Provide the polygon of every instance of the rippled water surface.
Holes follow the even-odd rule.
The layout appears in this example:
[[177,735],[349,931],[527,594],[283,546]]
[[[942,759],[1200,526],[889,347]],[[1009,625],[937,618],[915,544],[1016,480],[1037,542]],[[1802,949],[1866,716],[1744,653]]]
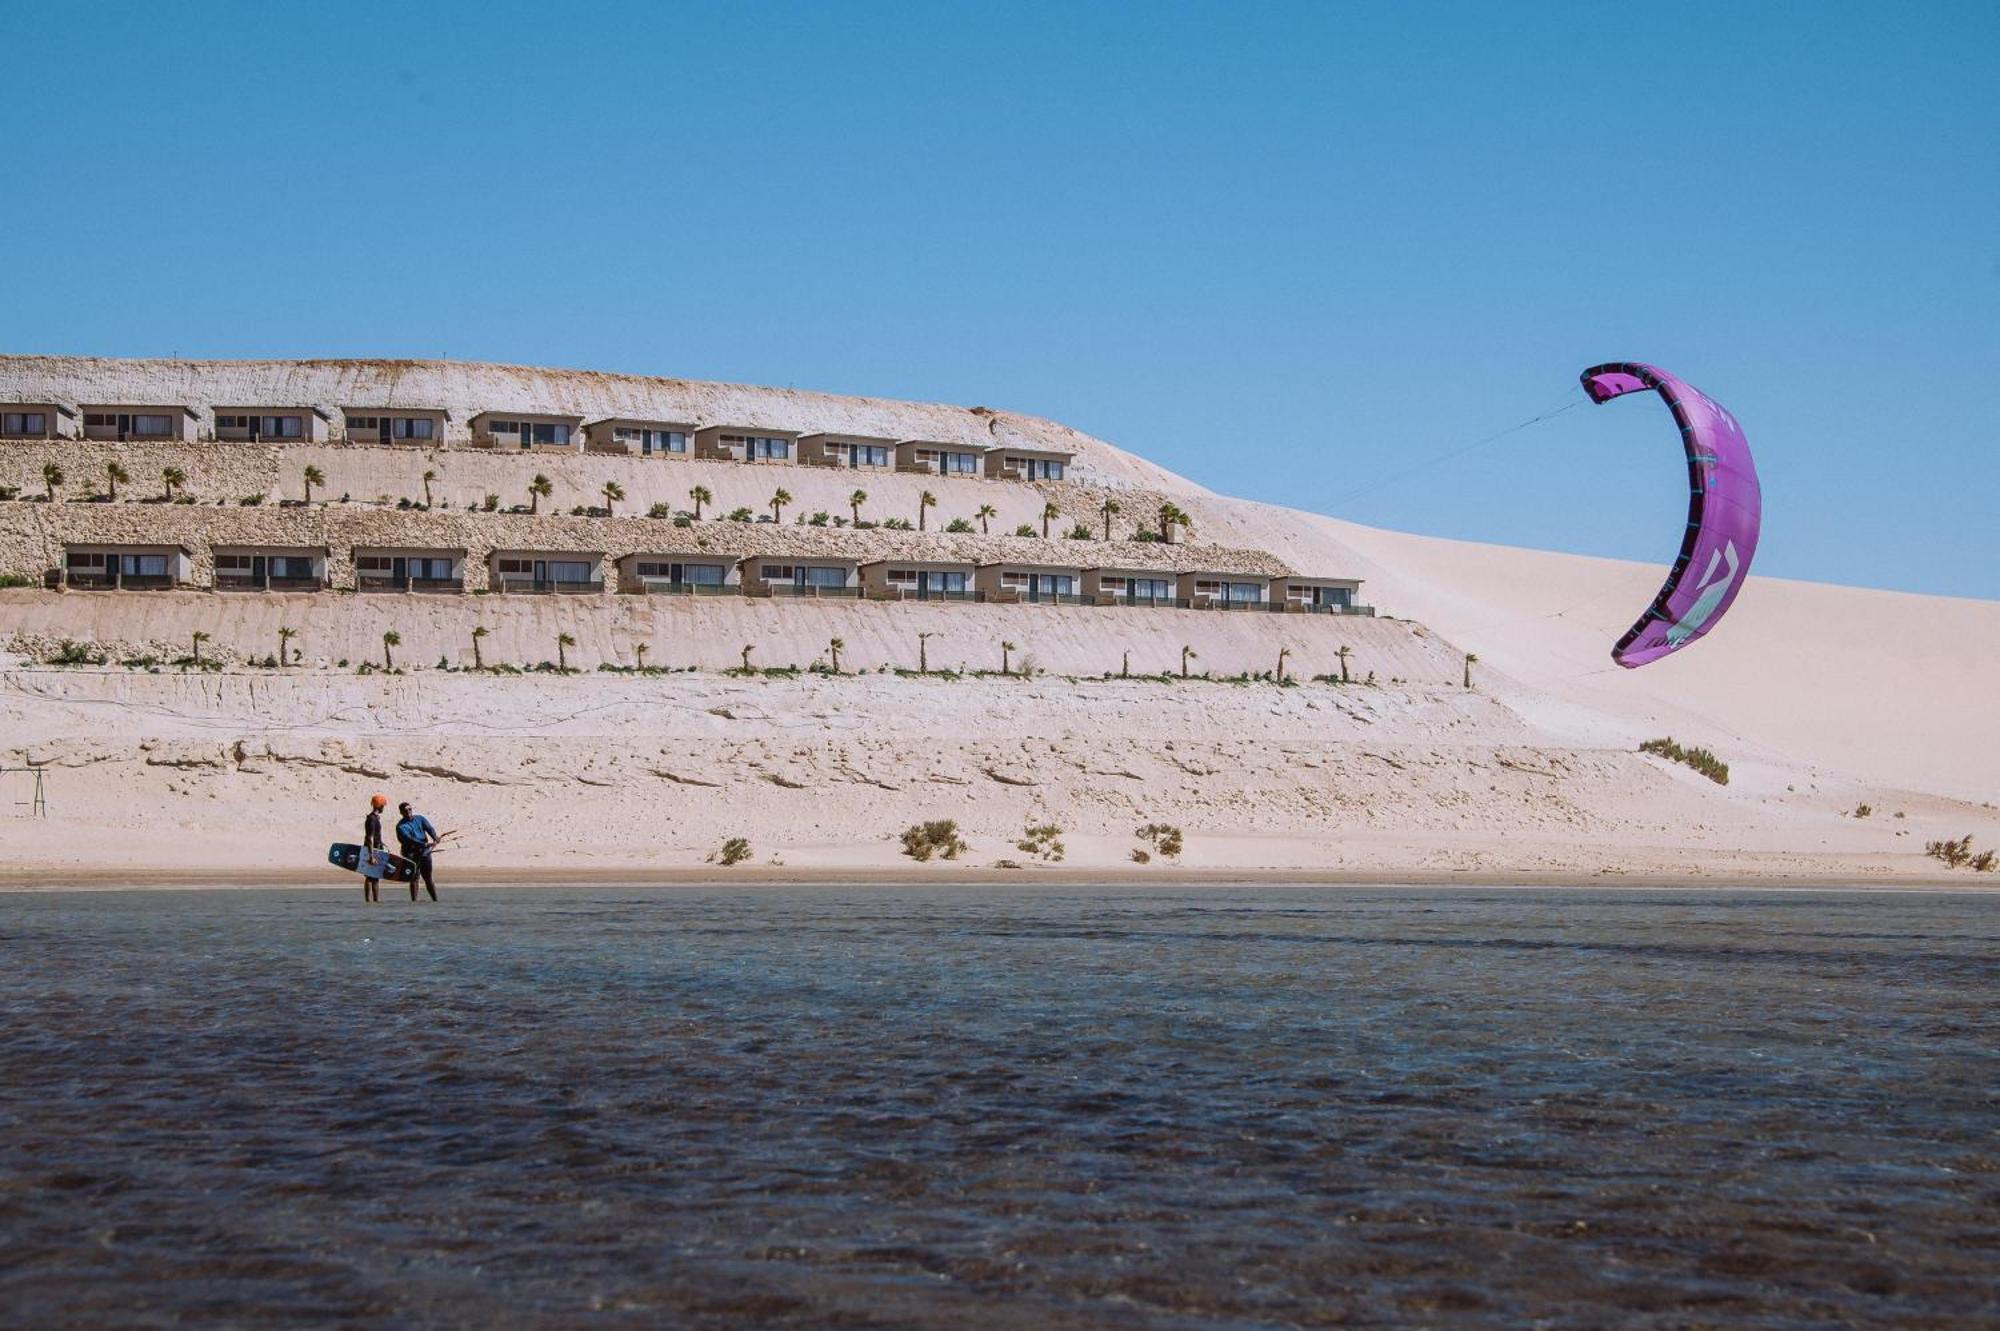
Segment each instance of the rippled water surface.
[[357,892],[0,896],[0,1322],[8,1326],[221,1325],[1248,1327],[1265,1325],[1991,1327],[2000,1319],[2000,900],[1970,895],[1706,894],[1324,889],[1098,890],[998,888],[450,891],[442,905],[362,907]]

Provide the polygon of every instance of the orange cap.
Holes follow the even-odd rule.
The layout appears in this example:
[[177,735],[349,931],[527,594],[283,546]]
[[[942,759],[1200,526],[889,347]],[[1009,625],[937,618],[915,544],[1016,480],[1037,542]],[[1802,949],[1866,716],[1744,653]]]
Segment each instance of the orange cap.
[[378,809],[385,808],[388,802],[385,795],[378,793],[371,797],[371,804],[373,808]]

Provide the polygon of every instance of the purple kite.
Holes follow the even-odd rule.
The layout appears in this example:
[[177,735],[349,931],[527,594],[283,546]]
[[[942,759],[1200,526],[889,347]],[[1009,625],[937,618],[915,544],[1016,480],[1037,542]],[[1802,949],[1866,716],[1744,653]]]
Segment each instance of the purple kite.
[[1680,430],[1688,464],[1691,493],[1688,520],[1682,546],[1663,587],[1643,616],[1619,640],[1611,653],[1615,662],[1629,669],[1648,664],[1707,634],[1727,612],[1748,574],[1761,527],[1761,490],[1744,433],[1731,413],[1695,387],[1655,367],[1640,363],[1614,363],[1594,367],[1581,374],[1582,386],[1595,404],[1636,391],[1656,390],[1667,403]]

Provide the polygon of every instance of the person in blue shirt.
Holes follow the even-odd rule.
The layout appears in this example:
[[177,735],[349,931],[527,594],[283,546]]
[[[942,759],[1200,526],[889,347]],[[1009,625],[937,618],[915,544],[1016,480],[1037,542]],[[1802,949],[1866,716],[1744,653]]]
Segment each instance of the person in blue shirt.
[[438,832],[426,817],[415,812],[411,804],[404,802],[399,805],[400,820],[395,827],[401,854],[417,866],[417,875],[411,879],[410,890],[412,902],[417,901],[419,879],[433,902],[438,898],[433,876],[432,848],[441,840]]

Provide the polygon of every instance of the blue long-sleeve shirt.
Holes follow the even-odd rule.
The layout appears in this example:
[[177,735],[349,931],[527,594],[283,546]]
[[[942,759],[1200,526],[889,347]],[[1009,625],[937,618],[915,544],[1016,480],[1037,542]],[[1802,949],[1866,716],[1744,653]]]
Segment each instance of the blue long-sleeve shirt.
[[405,853],[426,853],[432,840],[436,838],[436,831],[428,819],[420,814],[414,814],[398,822],[395,829],[401,847]]

